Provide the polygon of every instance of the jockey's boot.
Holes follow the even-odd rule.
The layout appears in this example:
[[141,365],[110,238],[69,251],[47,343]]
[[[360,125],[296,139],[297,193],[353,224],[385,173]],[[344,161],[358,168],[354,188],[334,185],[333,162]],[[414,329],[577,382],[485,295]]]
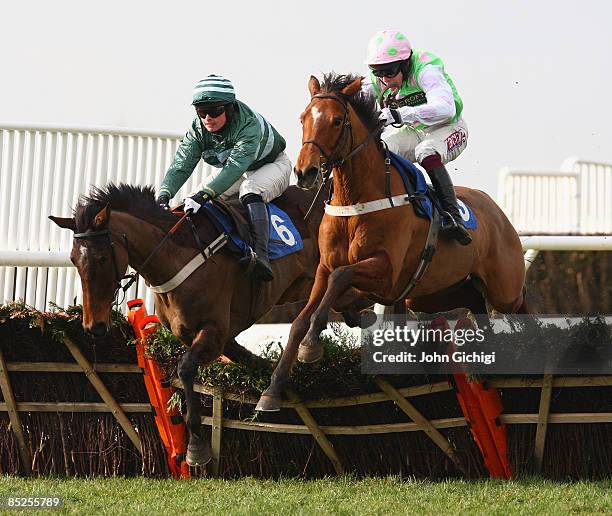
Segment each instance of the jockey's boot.
[[253,246],[256,256],[255,268],[253,272],[254,277],[263,281],[271,281],[274,277],[272,269],[269,262],[268,250],[269,234],[269,225],[268,212],[264,202],[251,202],[246,205],[253,239]]
[[443,165],[430,169],[428,173],[437,194],[442,204],[444,210],[450,214],[453,220],[443,223],[440,232],[443,237],[456,239],[462,245],[467,245],[471,243],[472,239],[464,224],[457,202],[456,193],[449,174]]

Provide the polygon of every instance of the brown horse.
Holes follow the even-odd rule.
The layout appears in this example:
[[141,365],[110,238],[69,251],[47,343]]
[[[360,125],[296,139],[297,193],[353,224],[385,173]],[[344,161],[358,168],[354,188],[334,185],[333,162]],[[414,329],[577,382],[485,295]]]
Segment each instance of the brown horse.
[[[292,325],[288,344],[272,378],[272,382],[259,401],[258,410],[275,410],[279,408],[283,388],[299,350],[299,360],[306,362],[318,361],[323,351],[318,337],[326,325],[330,308],[340,296],[353,289],[373,302],[390,305],[403,301],[401,296],[416,271],[427,237],[430,222],[416,216],[410,204],[391,208],[388,203],[384,209],[351,216],[324,215],[319,230],[320,261],[309,301]],[[303,143],[295,167],[299,187],[311,189],[322,173],[322,162],[333,169],[333,206],[348,206],[387,198],[384,150],[379,138],[380,128],[374,98],[361,93],[361,78],[329,74],[322,85],[312,76],[308,84],[312,99],[301,116],[303,127]],[[485,297],[493,308],[502,313],[527,312],[524,295],[524,261],[519,237],[505,215],[489,196],[481,191],[459,187],[456,193],[474,210],[479,226],[472,232],[473,242],[464,247],[453,241],[441,240],[430,266],[410,294],[409,305],[417,311],[438,311],[461,307],[468,307],[475,313],[486,313]],[[400,175],[392,167],[390,178],[390,195],[406,194]]]
[[[190,465],[205,464],[210,458],[210,449],[201,432],[200,401],[194,396],[193,385],[198,365],[207,365],[224,352],[233,359],[247,352],[235,343],[234,337],[250,326],[275,305],[308,299],[318,259],[317,233],[322,213],[320,205],[306,224],[303,218],[314,195],[291,186],[275,203],[290,215],[303,239],[303,250],[273,261],[274,280],[267,283],[252,282],[239,266],[237,259],[223,248],[192,273],[181,285],[166,293],[156,294],[155,303],[157,316],[188,347],[179,364],[178,374],[183,383],[187,407],[186,421],[190,432],[187,460]],[[160,208],[155,202],[153,189],[112,184],[103,189],[94,189],[91,195],[80,200],[72,218],[49,217],[61,227],[71,229],[75,234],[70,258],[80,275],[83,292],[83,327],[97,337],[104,336],[108,331],[112,304],[128,265],[140,273],[150,285],[161,285],[172,277],[199,252],[193,235],[186,223],[154,253],[155,258],[143,265],[152,252],[178,220],[176,216]],[[219,233],[203,210],[193,217],[204,247],[219,238]]]

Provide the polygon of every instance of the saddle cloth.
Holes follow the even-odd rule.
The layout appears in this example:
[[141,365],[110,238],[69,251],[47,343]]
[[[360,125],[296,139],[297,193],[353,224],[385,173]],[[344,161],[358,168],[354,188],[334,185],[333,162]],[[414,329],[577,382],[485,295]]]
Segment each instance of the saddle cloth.
[[[412,203],[416,214],[421,217],[431,220],[433,207],[433,203],[442,211],[442,206],[434,190],[426,181],[422,171],[410,161],[390,151],[390,157],[391,163],[398,171],[403,181],[406,192],[410,195],[415,195],[414,200]],[[477,225],[477,221],[473,211],[464,201],[458,199],[459,209],[466,228],[471,229],[476,229]]]
[[[251,243],[250,232],[244,209],[239,200],[221,202],[215,201],[206,203],[203,208],[208,214],[219,231],[227,233],[231,243],[228,247],[241,257],[248,254]],[[267,204],[270,230],[269,249],[269,260],[275,260],[303,249],[303,242],[300,234],[288,214],[272,202]]]

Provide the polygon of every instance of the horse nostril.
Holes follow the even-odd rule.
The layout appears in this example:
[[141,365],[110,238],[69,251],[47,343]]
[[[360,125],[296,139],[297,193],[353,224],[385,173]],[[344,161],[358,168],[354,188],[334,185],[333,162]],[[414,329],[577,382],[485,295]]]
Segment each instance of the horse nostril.
[[311,167],[304,173],[304,176],[308,178],[309,179],[315,179],[318,174],[319,170],[318,167],[313,167],[315,166]]
[[94,338],[100,338],[105,337],[108,331],[108,327],[106,323],[102,322],[98,322],[94,324],[90,330],[90,332]]
[[297,186],[300,188],[308,190],[313,188],[316,183],[319,176],[319,170],[317,166],[312,166],[296,176],[298,177]]

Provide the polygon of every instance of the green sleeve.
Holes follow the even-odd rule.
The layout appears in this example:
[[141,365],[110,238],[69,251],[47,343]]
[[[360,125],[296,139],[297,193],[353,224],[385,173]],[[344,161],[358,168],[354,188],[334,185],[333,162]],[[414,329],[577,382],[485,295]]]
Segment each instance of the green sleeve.
[[378,83],[378,78],[372,74],[370,74],[370,82],[372,89],[373,92],[377,100],[381,93],[381,91],[380,87]]
[[237,142],[233,147],[221,172],[211,181],[203,185],[200,189],[205,191],[214,196],[221,195],[235,183],[253,163],[255,160],[261,138],[259,126],[255,120],[254,122],[246,126],[238,135]]
[[196,130],[197,119],[193,124],[182,140],[176,152],[173,160],[165,176],[158,193],[159,195],[165,194],[172,198],[190,177],[198,163],[201,157],[202,150],[201,145],[201,139]]

